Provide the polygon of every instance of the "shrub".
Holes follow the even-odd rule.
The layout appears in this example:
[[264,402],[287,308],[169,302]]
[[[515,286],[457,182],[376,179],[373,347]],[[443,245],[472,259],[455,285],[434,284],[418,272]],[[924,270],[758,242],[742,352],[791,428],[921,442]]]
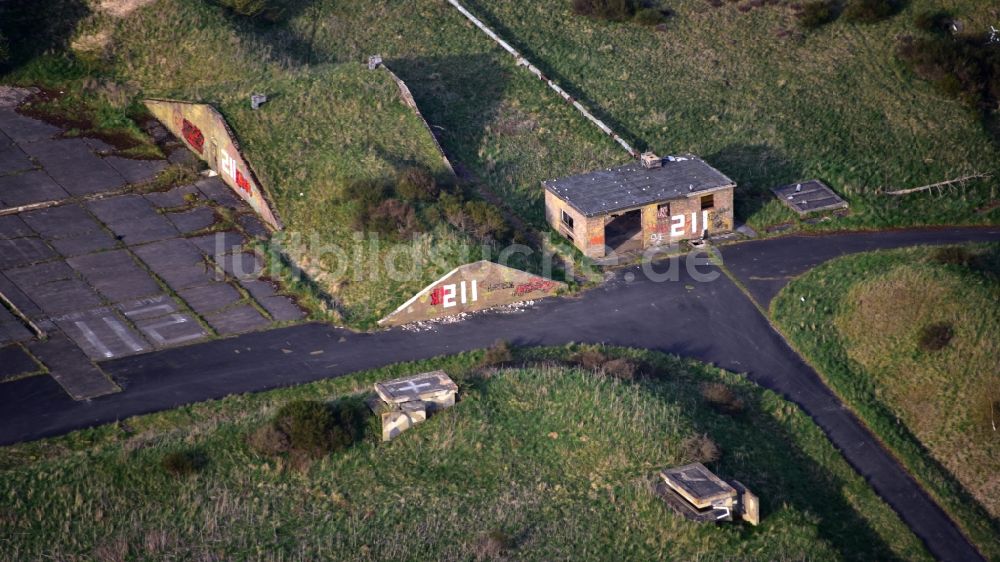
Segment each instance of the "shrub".
[[627,359],[621,358],[609,360],[603,365],[602,370],[606,375],[623,380],[634,380],[638,371],[638,366],[633,362]]
[[814,29],[833,21],[836,16],[835,6],[833,0],[816,0],[802,4],[802,9],[798,12],[797,17],[800,25],[805,28],[810,29]]
[[960,99],[986,116],[995,111],[997,99],[1000,99],[1000,50],[995,49],[986,36],[962,36],[937,35],[928,37],[917,38],[905,37],[900,41],[896,55],[909,65],[916,75],[932,83],[942,92]]
[[572,0],[572,8],[575,14],[613,21],[623,21],[628,19],[634,15],[637,7],[634,0]]
[[951,16],[948,12],[937,10],[926,10],[916,14],[914,22],[917,28],[923,31],[935,33],[945,32],[949,29],[952,20]]
[[857,23],[874,23],[892,16],[898,8],[897,3],[893,0],[849,0],[843,11],[843,16],[847,21]]
[[501,531],[492,531],[481,536],[476,543],[474,555],[477,561],[494,560],[503,557],[514,545],[514,541],[511,536]]
[[655,26],[663,22],[665,18],[663,14],[660,10],[653,8],[642,8],[635,12],[634,21],[642,25],[651,26]]
[[608,361],[608,357],[601,351],[594,349],[584,349],[573,354],[570,358],[571,362],[587,370],[598,370]]
[[181,477],[190,475],[200,470],[206,463],[205,458],[197,452],[193,451],[177,451],[165,454],[161,460],[161,465],[164,470],[172,475]]
[[396,193],[402,198],[413,201],[428,201],[436,199],[440,193],[440,189],[433,175],[426,169],[419,167],[407,167],[398,172],[396,180]]
[[481,364],[483,366],[497,366],[509,363],[513,360],[513,353],[511,347],[507,341],[503,340],[497,340],[492,347],[486,349]]
[[741,413],[744,408],[744,403],[728,386],[722,383],[709,383],[702,386],[701,390],[702,398],[714,408],[723,413],[732,415]]
[[510,230],[501,212],[494,206],[482,201],[470,201],[465,204],[465,214],[468,219],[466,230],[480,239],[489,239],[500,240],[505,239],[510,235]]
[[388,185],[378,180],[362,179],[352,181],[346,184],[342,191],[342,195],[346,200],[353,201],[364,207],[368,207],[377,205],[392,194],[391,193]]
[[720,447],[706,434],[701,434],[686,438],[682,444],[682,450],[687,462],[694,462],[709,463],[717,461],[721,458],[722,452]]
[[954,332],[950,323],[944,322],[939,322],[926,325],[921,329],[918,342],[921,349],[925,351],[939,351],[948,345],[954,336]]
[[273,455],[288,452],[312,458],[319,458],[329,453],[344,450],[363,437],[366,415],[364,405],[355,399],[343,399],[332,405],[320,401],[304,400],[290,402],[279,409],[273,420],[253,433],[248,440],[251,447],[260,454]]
[[959,246],[949,246],[935,249],[931,257],[934,262],[944,265],[949,265],[968,266],[974,259],[973,254],[966,248]]
[[377,206],[368,210],[365,229],[388,235],[395,235],[404,238],[420,230],[419,224],[413,207],[407,203],[398,199],[386,199]]
[[237,14],[246,17],[265,21],[274,22],[281,21],[285,15],[284,1],[280,0],[217,0],[219,4],[227,8]]

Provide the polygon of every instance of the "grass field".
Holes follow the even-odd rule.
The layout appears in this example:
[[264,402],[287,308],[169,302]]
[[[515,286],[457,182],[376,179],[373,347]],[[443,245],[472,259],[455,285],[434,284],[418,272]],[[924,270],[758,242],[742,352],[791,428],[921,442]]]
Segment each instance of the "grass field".
[[[383,369],[298,387],[199,404],[43,441],[0,449],[0,558],[16,561],[42,559],[330,559],[461,560],[490,558],[489,537],[501,537],[509,558],[536,560],[657,559],[744,560],[930,559],[921,544],[836,452],[816,426],[794,406],[734,375],[690,361],[652,353],[606,350],[645,364],[654,377],[634,383],[563,364],[572,349],[518,351],[513,368],[478,368],[482,352]],[[328,400],[370,388],[371,381],[430,368],[444,368],[460,382],[461,402],[389,444],[378,443],[372,430],[361,444],[310,464],[294,466],[285,458],[261,457],[249,449],[244,438],[286,401],[304,398]],[[696,524],[674,517],[650,490],[650,478],[659,468],[692,460],[683,439],[706,434],[722,448],[721,459],[708,465],[726,477],[738,477],[762,498],[761,526]],[[208,462],[193,476],[170,476],[159,464],[166,452],[195,451]],[[724,384],[744,405],[741,413],[722,413],[705,401],[701,391],[709,383]]]
[[[716,8],[704,0],[681,0],[665,3],[672,13],[663,32],[630,23],[611,23],[573,15],[568,0],[486,2],[470,0],[465,4],[561,84],[591,105],[628,139],[662,153],[698,153],[738,182],[736,212],[759,229],[794,218],[766,189],[818,176],[851,201],[852,215],[823,223],[799,225],[808,229],[870,228],[937,223],[994,223],[998,220],[996,178],[1000,168],[1000,151],[973,113],[914,77],[894,57],[897,36],[917,33],[912,18],[922,10],[945,7],[960,19],[968,32],[986,32],[1000,14],[989,2],[958,0],[943,5],[929,0],[914,0],[892,19],[873,25],[854,25],[840,21],[803,35],[799,32],[791,2],[727,2]],[[875,194],[875,190],[914,187],[966,175],[971,172],[992,173],[994,178],[937,194],[911,195],[901,199]]]
[[996,335],[1000,329],[1000,281],[998,265],[999,245],[953,249],[915,248],[849,256],[827,263],[795,280],[772,303],[772,313],[779,327],[824,376],[826,380],[968,532],[990,559],[1000,556],[1000,391],[999,349]]

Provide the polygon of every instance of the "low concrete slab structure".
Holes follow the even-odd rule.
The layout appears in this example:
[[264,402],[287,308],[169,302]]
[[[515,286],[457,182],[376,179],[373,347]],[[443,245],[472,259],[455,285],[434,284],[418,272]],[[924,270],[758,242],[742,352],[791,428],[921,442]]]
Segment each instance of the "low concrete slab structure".
[[390,441],[401,433],[426,420],[429,414],[448,408],[454,405],[458,387],[444,371],[434,371],[381,382],[374,385],[376,394],[367,404],[382,420],[382,441]]
[[656,491],[674,511],[688,519],[702,522],[719,521],[731,521],[738,517],[754,525],[759,524],[759,500],[745,486],[737,481],[728,483],[717,476],[699,462],[664,470],[659,473],[662,482]]
[[829,186],[817,179],[813,179],[804,182],[773,188],[772,191],[778,199],[801,216],[814,212],[844,209],[848,207],[848,203],[833,191]]

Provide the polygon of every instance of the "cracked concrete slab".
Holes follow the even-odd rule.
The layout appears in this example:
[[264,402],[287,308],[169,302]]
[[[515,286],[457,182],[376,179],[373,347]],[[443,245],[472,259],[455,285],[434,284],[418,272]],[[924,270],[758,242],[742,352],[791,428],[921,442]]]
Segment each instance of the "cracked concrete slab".
[[40,163],[51,177],[68,192],[74,195],[86,195],[114,190],[122,187],[127,183],[123,177],[94,153],[86,143],[78,139],[58,139],[41,141],[26,145],[22,148]]
[[115,303],[131,301],[159,293],[162,289],[145,270],[136,263],[127,250],[115,250],[71,258],[66,261],[109,301]]
[[21,149],[16,145],[0,146],[0,176],[8,175],[29,170],[34,169],[35,165]]
[[125,243],[131,245],[163,240],[178,236],[179,232],[172,224],[154,209],[151,203],[141,196],[130,194],[90,202],[86,206],[114,232],[117,237]]
[[201,193],[194,185],[186,185],[172,188],[166,191],[162,191],[147,193],[143,196],[155,206],[161,209],[170,208],[178,208],[189,204],[188,198],[191,194],[200,199],[204,197]]
[[35,237],[22,237],[24,238],[4,239],[0,240],[0,270],[7,270],[49,260],[59,256],[42,239]]
[[103,160],[122,176],[130,184],[134,184],[143,183],[154,179],[159,172],[166,168],[167,163],[163,160],[145,160],[125,158],[117,156],[107,156]]
[[247,290],[254,299],[258,301],[276,296],[277,292],[276,284],[266,279],[254,279],[252,280],[242,280],[239,282],[242,287]]
[[132,248],[134,252],[161,278],[175,291],[185,288],[207,284],[216,279],[216,273],[214,269],[209,267],[200,251],[192,244],[183,239],[172,239]]
[[[22,321],[0,304],[0,345],[30,340],[35,335],[24,325]],[[3,373],[5,370],[3,353],[0,353],[0,381],[4,378]]]
[[16,207],[50,201],[59,201],[69,198],[70,194],[54,181],[45,171],[35,170],[13,175],[0,176],[0,207]]
[[29,350],[49,368],[51,375],[74,400],[85,400],[118,392],[122,390],[98,368],[89,359],[68,337],[62,334],[55,334],[49,339],[28,344]]
[[206,321],[221,335],[229,335],[247,332],[263,328],[269,325],[269,321],[250,305],[240,305],[235,307],[223,310],[205,317]]
[[127,321],[112,308],[105,307],[94,310],[62,316],[53,320],[58,327],[92,360],[103,360],[150,351],[152,347],[144,338],[129,326]]
[[0,272],[0,292],[23,314],[37,322],[43,318],[43,313],[39,307],[25,294],[4,274]]
[[222,256],[218,263],[227,274],[231,275],[239,280],[251,280],[260,278],[264,270],[264,262],[254,253],[245,251],[239,253]]
[[27,224],[64,256],[74,256],[116,247],[117,242],[89,213],[77,205],[64,205],[20,214]]
[[232,189],[217,177],[200,180],[195,183],[199,190],[209,199],[218,205],[225,207],[234,208],[243,201],[233,193]]
[[237,223],[251,236],[260,239],[264,239],[268,237],[270,232],[264,224],[253,214],[242,214],[237,219]]
[[258,300],[259,304],[269,313],[276,322],[280,322],[300,320],[305,317],[305,312],[290,298],[282,295],[278,295]]
[[0,129],[9,137],[19,144],[24,144],[51,138],[62,132],[58,127],[18,114],[13,108],[0,108]]
[[98,294],[81,280],[75,278],[58,280],[40,284],[33,282],[26,283],[15,281],[19,288],[49,316],[58,316],[73,312],[99,307],[103,304]]
[[15,345],[10,345],[0,348],[0,382],[17,376],[37,371],[41,368],[22,347]]
[[225,308],[241,300],[242,296],[232,285],[222,282],[214,282],[210,284],[178,290],[178,295],[198,314],[204,316]]
[[0,240],[4,240],[23,237],[34,236],[35,232],[17,215],[8,215],[4,216],[0,216]]
[[240,251],[247,242],[242,235],[234,231],[222,231],[190,238],[188,240],[195,245],[207,256],[212,257]]
[[166,216],[181,233],[187,234],[203,230],[215,224],[216,218],[214,211],[210,208],[206,207],[198,207],[190,210],[172,213],[167,213]]

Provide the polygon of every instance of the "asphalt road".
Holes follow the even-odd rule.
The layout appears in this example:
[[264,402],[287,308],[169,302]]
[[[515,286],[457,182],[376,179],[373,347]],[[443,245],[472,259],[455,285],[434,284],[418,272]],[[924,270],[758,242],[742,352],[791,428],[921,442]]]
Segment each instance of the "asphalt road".
[[[604,286],[575,297],[548,299],[521,313],[490,313],[416,333],[400,329],[360,334],[319,324],[307,324],[110,361],[101,365],[125,391],[85,402],[73,402],[50,377],[32,377],[2,385],[0,400],[0,445],[34,439],[200,401],[307,382],[391,364],[481,348],[503,338],[517,345],[561,345],[571,341],[646,348],[690,357],[738,372],[796,402],[824,431],[848,461],[897,512],[940,560],[981,560],[980,555],[939,508],[820,380],[818,376],[786,343],[739,288],[713,266],[700,266],[702,273],[715,274],[713,281],[697,281],[681,264],[676,281],[655,282],[636,268],[621,270]],[[765,307],[787,280],[836,255],[882,248],[967,241],[1000,241],[1000,229],[946,229],[787,237],[732,245],[723,250],[724,263]]]

